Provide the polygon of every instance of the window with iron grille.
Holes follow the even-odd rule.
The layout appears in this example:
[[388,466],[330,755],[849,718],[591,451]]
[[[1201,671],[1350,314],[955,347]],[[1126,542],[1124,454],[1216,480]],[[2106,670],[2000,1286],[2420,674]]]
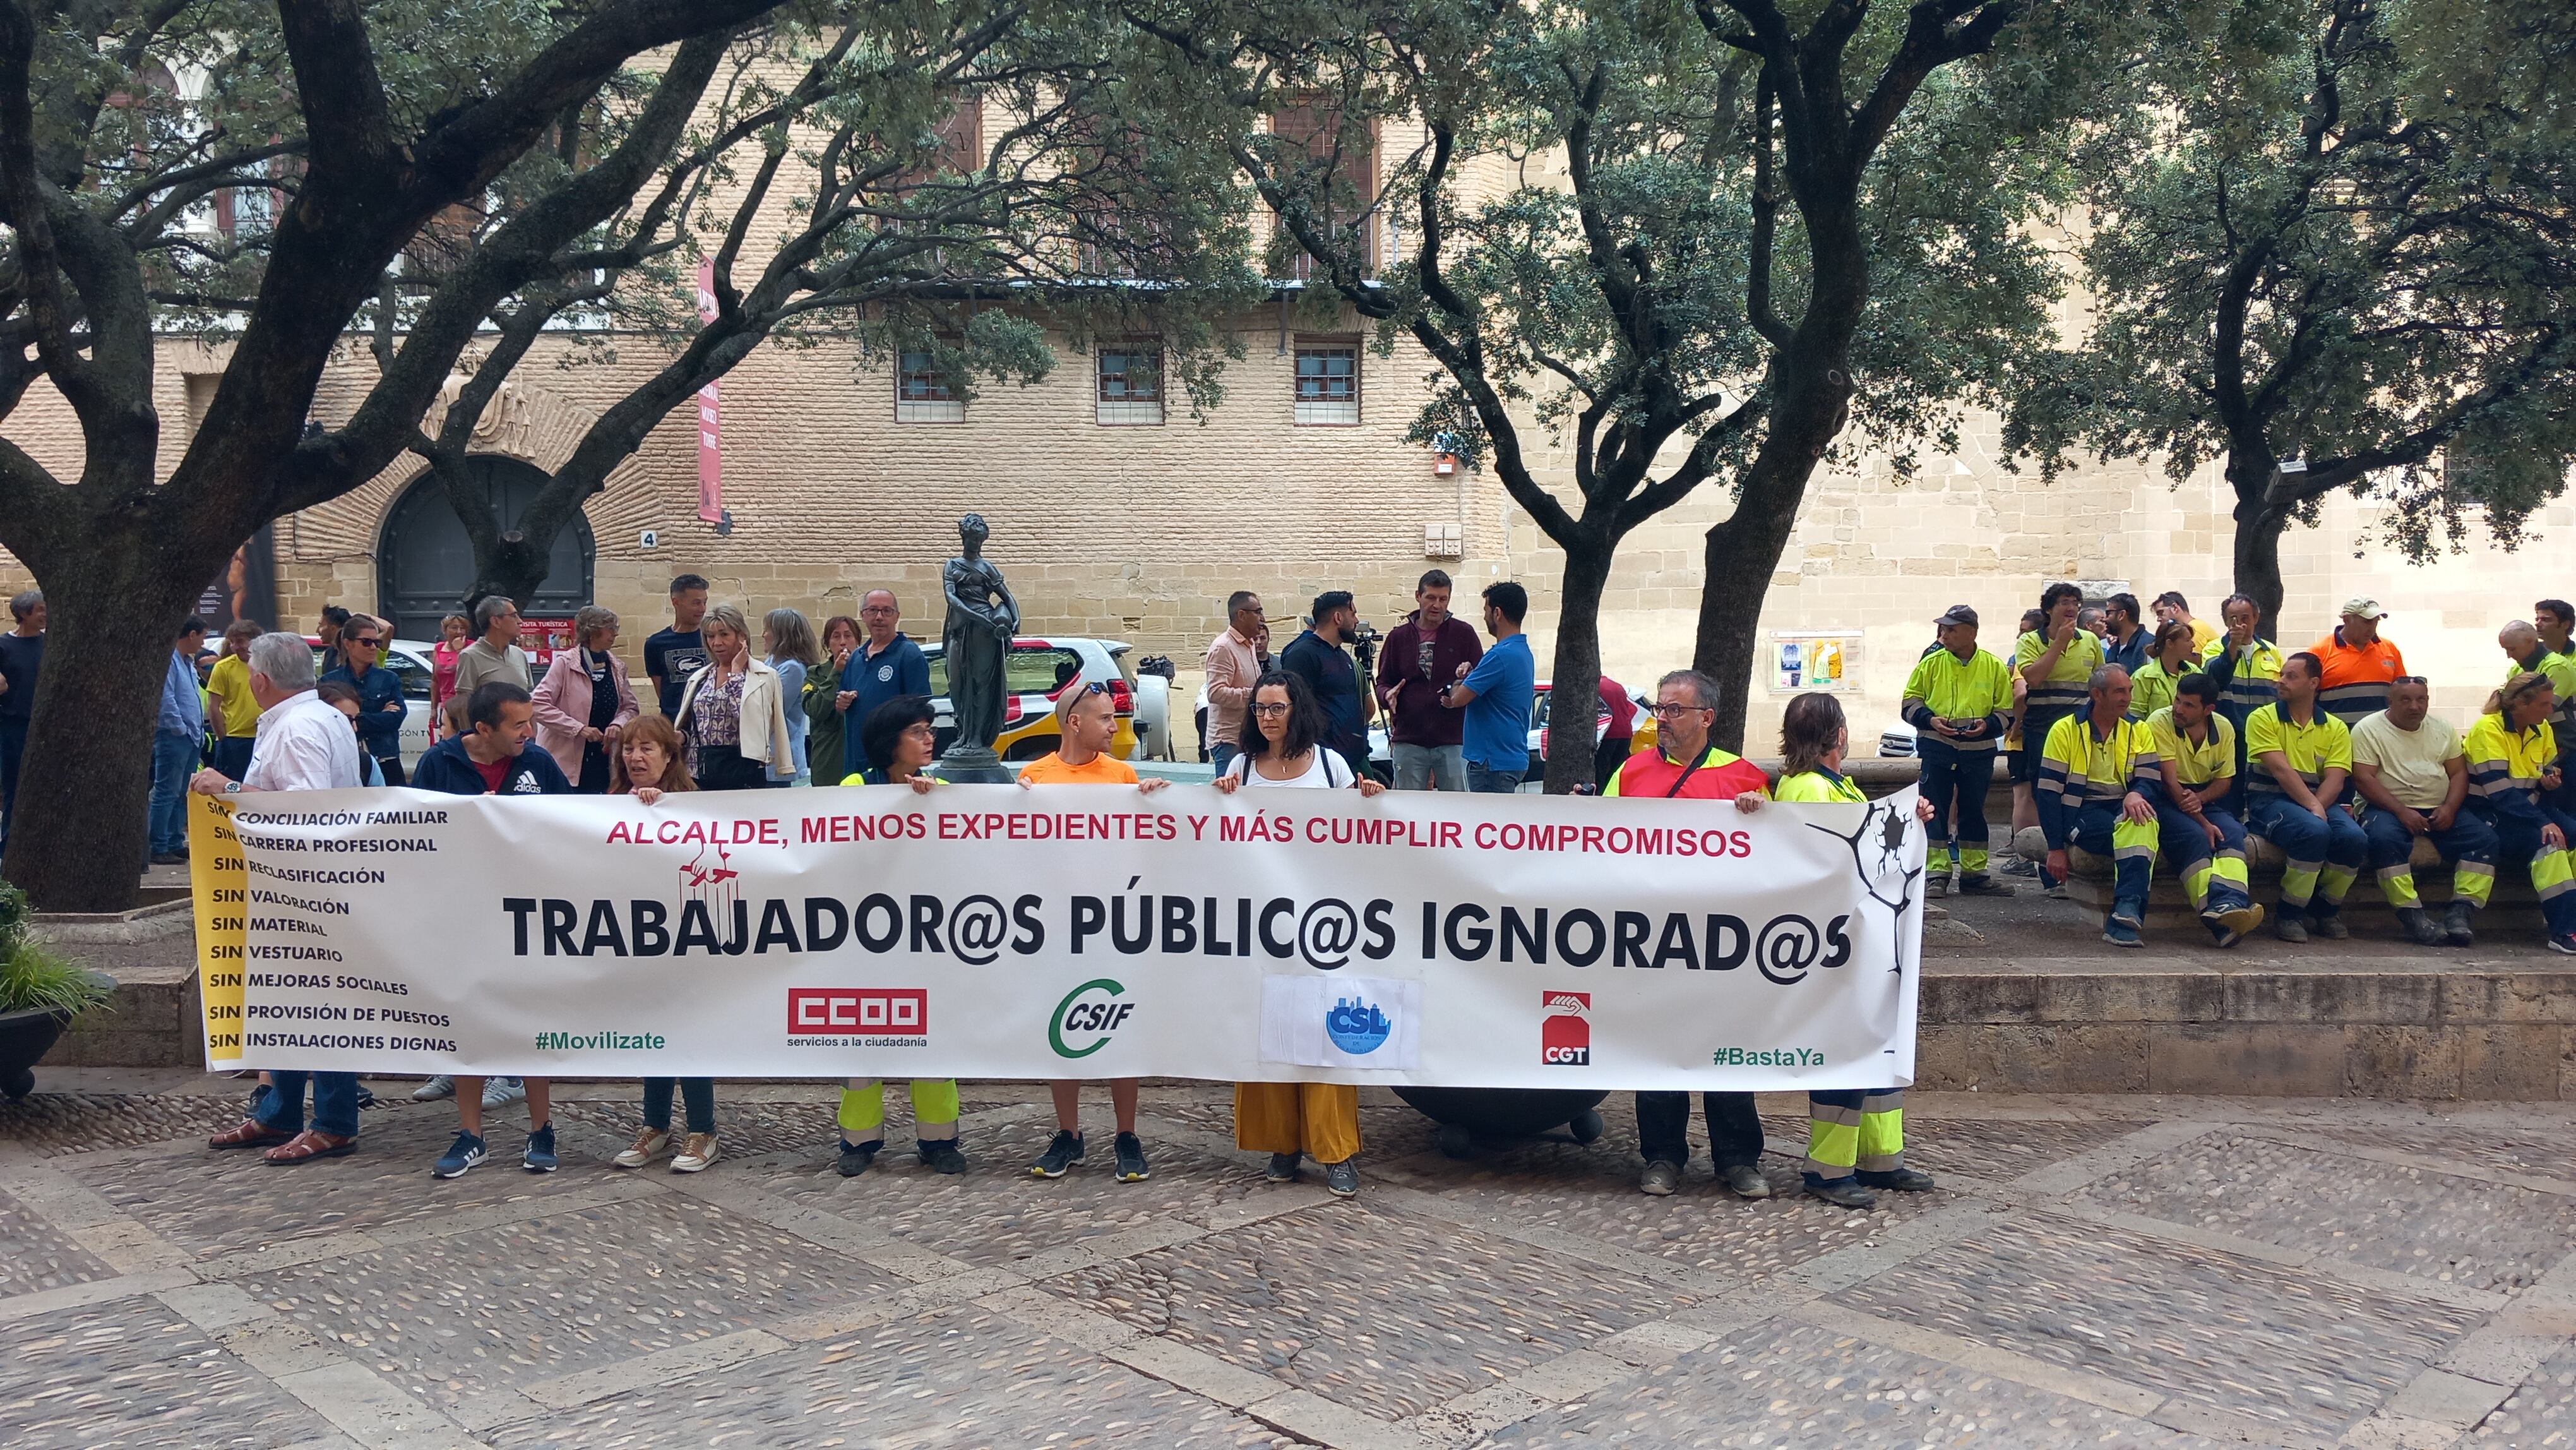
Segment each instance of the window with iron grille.
[[[1320,96],[1277,110],[1269,119],[1270,131],[1283,143],[1276,157],[1286,183],[1307,196],[1326,232],[1356,255],[1363,276],[1377,276],[1379,239],[1374,208],[1377,187],[1374,122],[1355,134],[1344,134],[1341,112]],[[1274,223],[1274,274],[1309,281],[1316,275],[1315,263],[1280,223]]]
[[1301,425],[1354,425],[1360,422],[1360,380],[1357,344],[1299,344],[1295,354],[1294,423]]
[[1161,350],[1153,345],[1115,344],[1103,346],[1097,354],[1096,422],[1109,426],[1151,426],[1165,423]]
[[963,422],[965,404],[950,375],[939,365],[936,355],[927,348],[901,350],[897,375],[896,421],[930,423]]

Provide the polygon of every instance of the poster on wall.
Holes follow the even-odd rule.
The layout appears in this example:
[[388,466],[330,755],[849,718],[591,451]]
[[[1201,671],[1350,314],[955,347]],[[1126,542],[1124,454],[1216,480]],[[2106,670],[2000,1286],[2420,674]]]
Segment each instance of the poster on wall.
[[523,615],[517,643],[530,657],[533,668],[542,673],[557,652],[572,649],[576,644],[574,615]]
[[1843,631],[1774,632],[1769,647],[1770,688],[1773,693],[1790,694],[1808,692],[1848,693],[1859,689],[1859,660],[1862,638],[1859,630]]
[[277,612],[273,534],[271,525],[263,524],[235,550],[223,573],[208,584],[202,592],[194,612],[208,621],[218,636],[225,627],[238,620],[249,619],[274,628],[286,627]]

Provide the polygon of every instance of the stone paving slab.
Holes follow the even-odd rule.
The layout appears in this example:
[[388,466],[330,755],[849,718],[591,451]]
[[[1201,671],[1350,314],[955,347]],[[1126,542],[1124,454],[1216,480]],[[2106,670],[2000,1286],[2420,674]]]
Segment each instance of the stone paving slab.
[[2321,1125],[2312,1130],[2321,1144],[2340,1143],[2358,1147],[2394,1150],[2481,1167],[2505,1174],[2546,1176],[2576,1181],[2576,1138],[2535,1130],[2527,1134],[2484,1126],[2422,1127],[2344,1127]]
[[2329,1437],[2363,1418],[2477,1325],[2484,1316],[2425,1300],[2405,1300],[2313,1274],[2093,1224],[2036,1215],[1993,1228],[1961,1243],[1935,1250],[1833,1295],[1838,1305]]
[[1329,1204],[1049,1281],[1043,1287],[1143,1331],[1387,1419],[1400,1419],[1590,1345],[1634,1324],[1694,1306],[1700,1299],[1632,1276],[1541,1256],[1511,1241],[1350,1201]]
[[571,1412],[510,1424],[492,1433],[490,1442],[507,1450],[643,1450],[647,1447],[883,1447],[887,1450],[925,1450],[929,1447],[1127,1447],[1181,1450],[1287,1450],[1295,1441],[1228,1409],[985,1311],[954,1308],[832,1340],[804,1354],[777,1354],[639,1390]]
[[1498,1431],[1482,1442],[1495,1447],[1535,1447],[1573,1444],[1670,1447],[1674,1450],[1862,1450],[1866,1447],[1976,1447],[1980,1450],[2053,1450],[2077,1445],[2115,1450],[2206,1450],[2217,1443],[2052,1393],[1808,1325],[1775,1322],[1747,1329],[1634,1378]]
[[0,1100],[0,1141],[14,1141],[44,1156],[155,1144],[181,1137],[210,1135],[238,1124],[245,1114],[249,1083],[243,1083],[241,1093],[220,1096],[61,1094],[39,1092],[16,1102]]
[[515,1388],[885,1293],[900,1286],[894,1276],[695,1200],[664,1197],[567,1212],[253,1277],[244,1285],[256,1298],[435,1406],[447,1408],[495,1387]]
[[0,1299],[111,1278],[117,1271],[31,1212],[6,1192],[0,1192]]
[[2195,1226],[2473,1289],[2506,1289],[2527,1286],[2576,1243],[2576,1199],[2394,1165],[2370,1164],[2331,1151],[2230,1134],[2203,1139],[2102,1181],[2083,1196],[2105,1207]]
[[167,1450],[171,1447],[237,1446],[252,1450],[298,1445],[333,1433],[328,1422],[178,1316],[147,1299],[64,1311],[9,1325],[9,1353],[0,1356],[0,1444],[15,1450]]
[[251,1150],[211,1152],[183,1140],[167,1153],[71,1163],[72,1176],[169,1240],[205,1256],[232,1253],[313,1235],[382,1231],[454,1214],[597,1185],[595,1175],[571,1171],[529,1175],[517,1163],[527,1135],[524,1108],[514,1107],[487,1115],[484,1135],[493,1155],[486,1165],[457,1180],[433,1180],[429,1168],[458,1131],[452,1106],[423,1105],[369,1115],[362,1123],[359,1152],[346,1158],[277,1168]]
[[2506,1447],[2558,1447],[2576,1445],[2576,1346],[2571,1346],[2542,1364],[2502,1405],[2474,1428],[2469,1441],[2479,1446]]

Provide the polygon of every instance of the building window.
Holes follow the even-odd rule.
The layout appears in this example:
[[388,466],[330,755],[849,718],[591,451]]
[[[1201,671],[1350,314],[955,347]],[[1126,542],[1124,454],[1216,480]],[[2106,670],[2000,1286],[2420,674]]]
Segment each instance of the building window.
[[895,420],[900,423],[954,423],[964,421],[965,405],[950,375],[940,366],[934,352],[926,349],[903,349],[899,355]]
[[1299,345],[1295,355],[1295,389],[1294,422],[1299,425],[1357,425],[1360,421],[1360,386],[1357,345],[1353,344]]
[[1097,353],[1096,415],[1098,424],[1109,426],[1162,425],[1165,420],[1160,349],[1152,346],[1113,345],[1104,347]]
[[[1277,111],[1268,119],[1272,135],[1278,139],[1272,156],[1282,184],[1304,197],[1337,248],[1346,250],[1365,278],[1378,275],[1377,187],[1374,122],[1346,133],[1340,111],[1319,96]],[[1273,275],[1311,281],[1319,273],[1313,260],[1281,222],[1274,220],[1270,264]]]

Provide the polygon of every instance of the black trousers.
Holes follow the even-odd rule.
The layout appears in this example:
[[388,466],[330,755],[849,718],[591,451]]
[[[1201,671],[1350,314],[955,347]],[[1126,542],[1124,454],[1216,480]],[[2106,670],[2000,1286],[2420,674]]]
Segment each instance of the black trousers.
[[[1763,1132],[1754,1094],[1709,1092],[1702,1095],[1715,1165],[1721,1170],[1732,1166],[1757,1164],[1763,1145]],[[1690,1156],[1686,1135],[1690,1109],[1690,1094],[1678,1092],[1638,1092],[1635,1104],[1643,1157],[1649,1162],[1660,1161],[1686,1166]]]

